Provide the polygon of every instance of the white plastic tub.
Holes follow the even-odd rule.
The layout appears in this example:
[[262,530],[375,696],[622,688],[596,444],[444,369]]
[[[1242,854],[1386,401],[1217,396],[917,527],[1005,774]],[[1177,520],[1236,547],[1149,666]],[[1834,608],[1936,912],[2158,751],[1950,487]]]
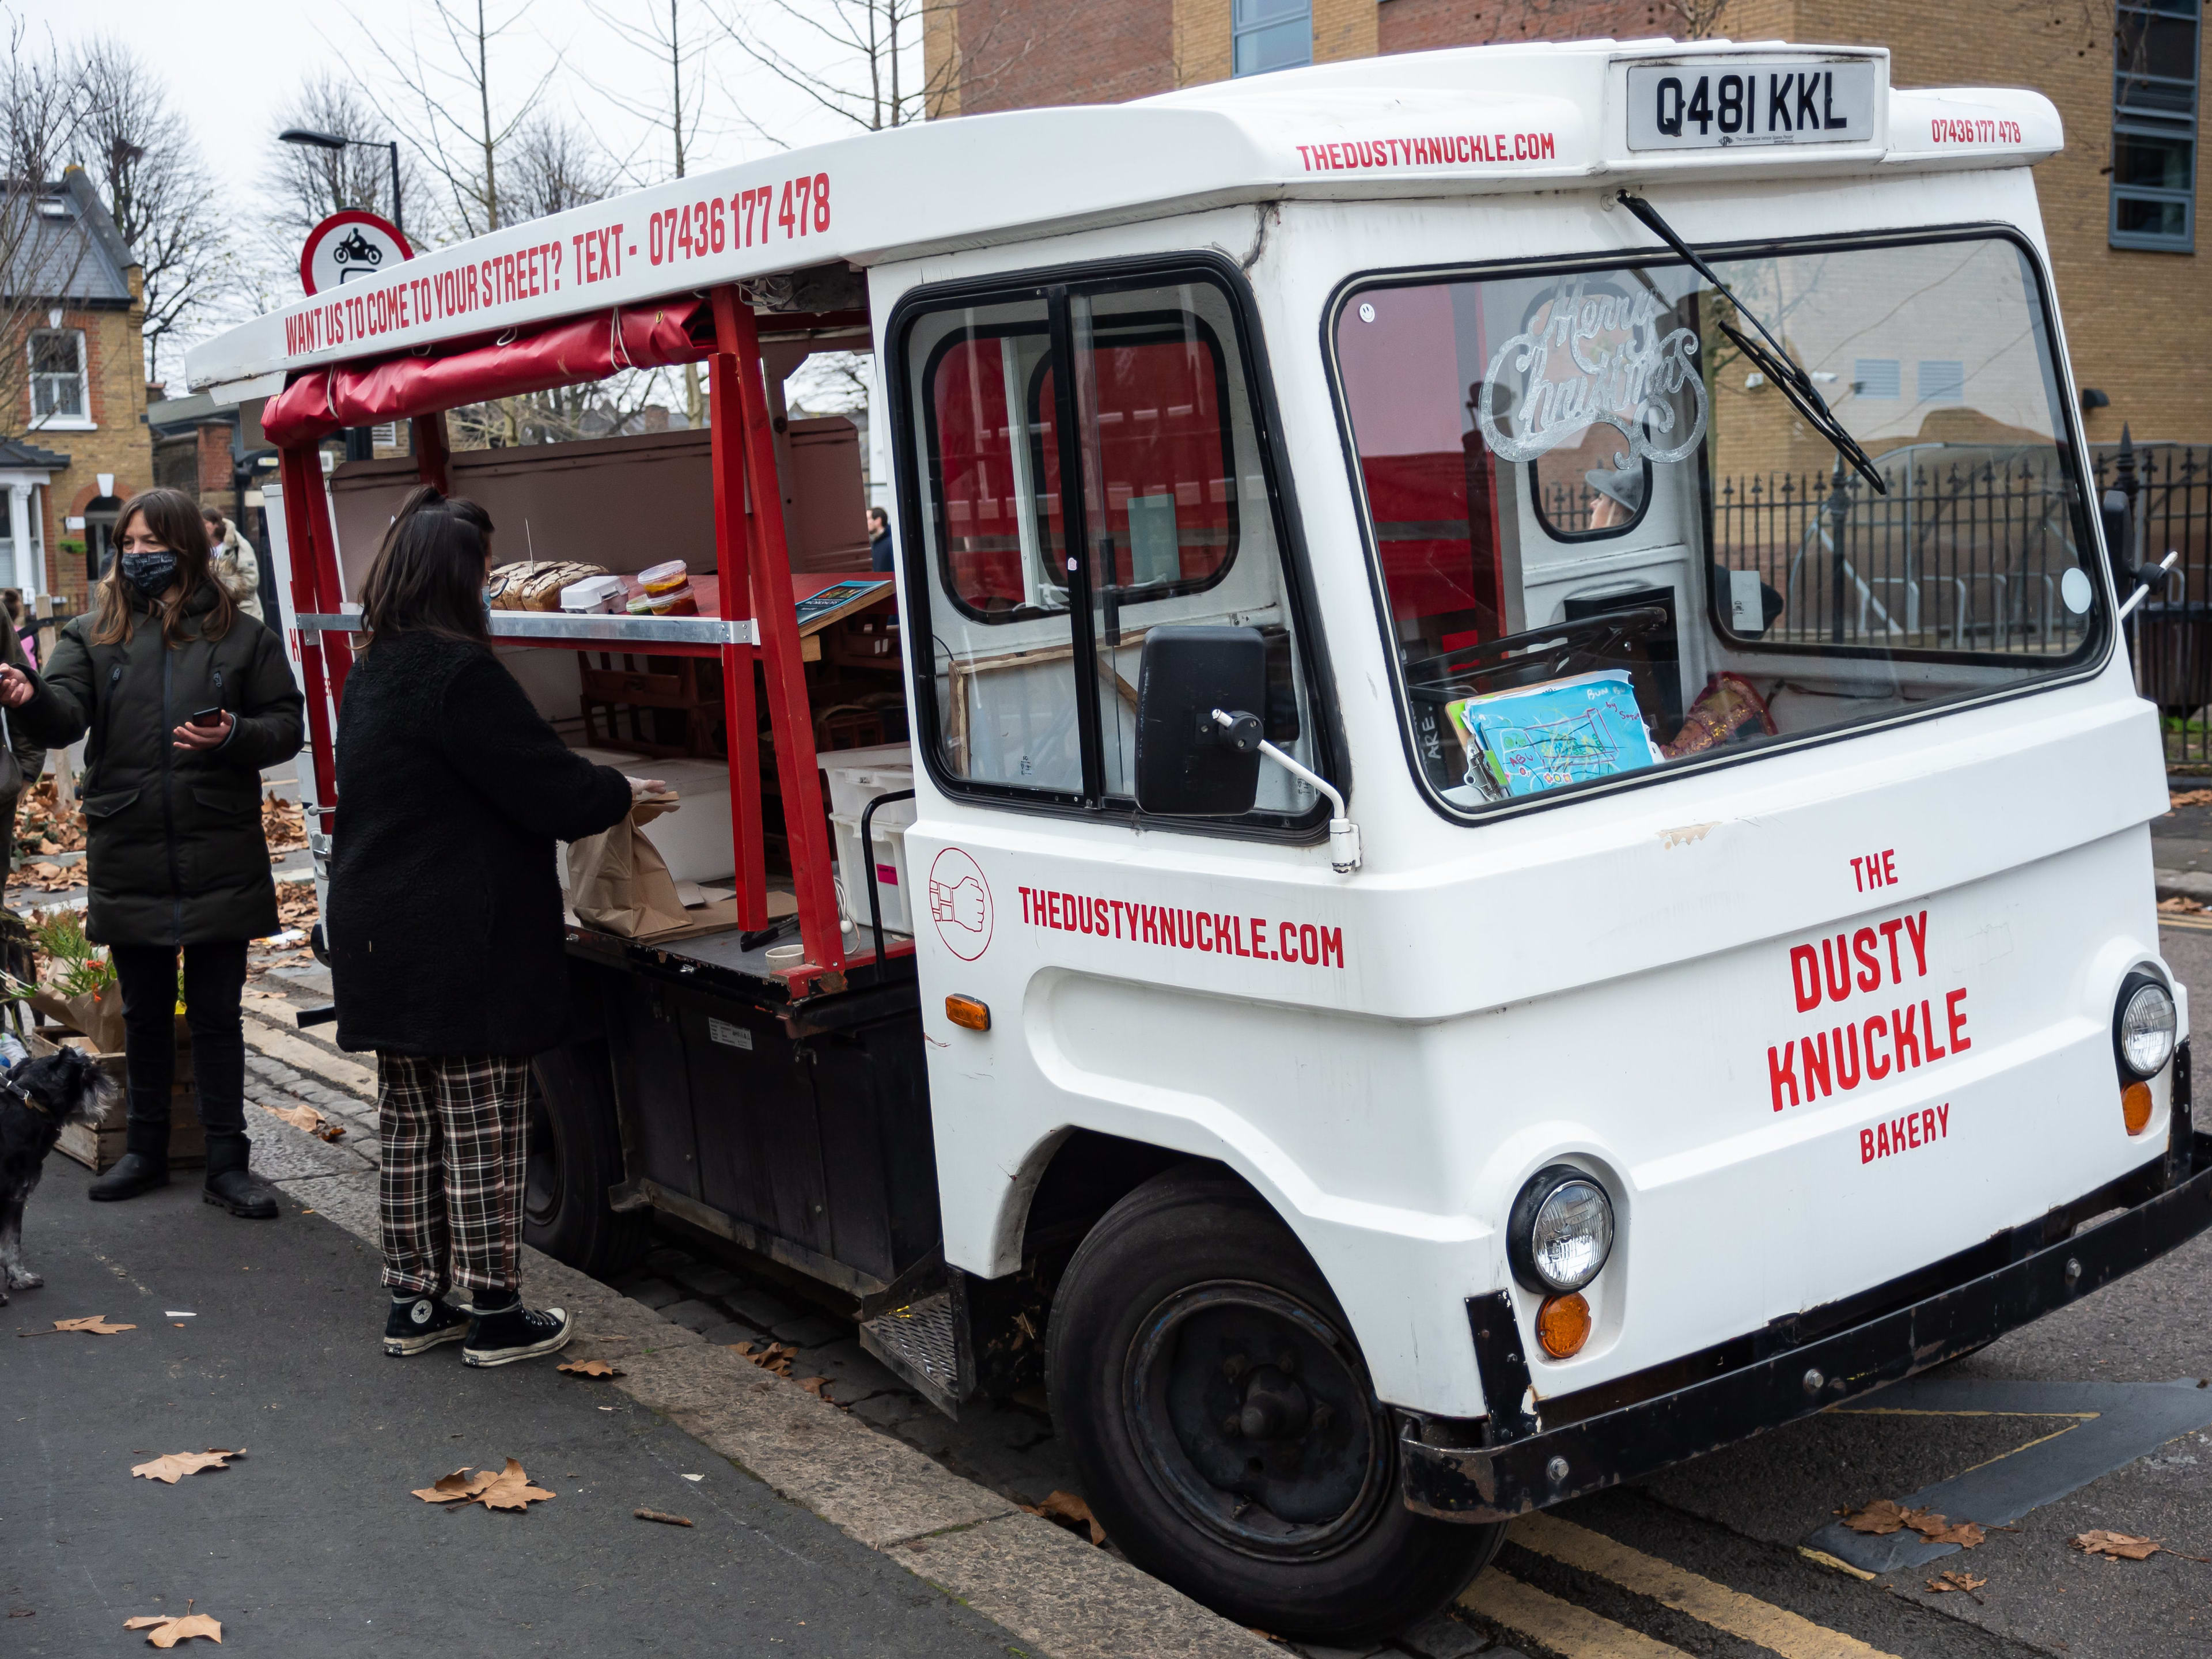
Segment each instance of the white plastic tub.
[[711,884],[730,881],[736,871],[727,766],[723,762],[685,757],[656,758],[599,748],[578,748],[577,752],[597,763],[615,767],[629,776],[664,780],[680,797],[678,809],[655,818],[644,831],[661,854],[675,881]]
[[[911,934],[913,927],[908,898],[909,888],[904,848],[904,831],[915,819],[915,802],[908,800],[888,804],[875,813],[869,825],[882,922],[887,933]],[[869,944],[868,864],[862,860],[859,813],[831,812],[839,889],[845,916],[854,926],[854,934],[848,943]]]
[[[818,761],[828,782],[830,812],[858,819],[870,800],[885,793],[913,789],[915,771],[911,744],[903,742],[822,754]],[[908,809],[905,821],[912,822],[913,813]]]

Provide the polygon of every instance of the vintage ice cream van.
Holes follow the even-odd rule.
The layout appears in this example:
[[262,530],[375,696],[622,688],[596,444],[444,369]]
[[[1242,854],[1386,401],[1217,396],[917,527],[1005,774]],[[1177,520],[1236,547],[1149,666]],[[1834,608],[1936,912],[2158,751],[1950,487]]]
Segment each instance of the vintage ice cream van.
[[[2025,91],[1893,88],[1881,50],[1659,42],[1489,48],[1325,66],[1121,106],[938,122],[701,176],[421,257],[237,330],[192,355],[193,383],[251,403],[279,447],[295,636],[317,718],[320,810],[353,592],[391,505],[419,473],[487,502],[502,543],[627,571],[687,556],[701,616],[495,615],[496,641],[569,730],[611,674],[718,663],[732,928],[641,939],[574,926],[575,1041],[542,1060],[532,1236],[600,1267],[657,1212],[806,1275],[943,1407],[1041,1380],[1096,1512],[1131,1559],[1249,1624],[1338,1641],[1389,1630],[1444,1602],[1483,1565],[1506,1519],[1759,1432],[1968,1352],[2166,1251],[2212,1222],[2212,1166],[2191,1125],[2182,991],[2160,958],[2146,823],[2166,808],[2157,717],[2133,691],[2121,610],[2149,579],[2107,562],[2030,167],[2063,143],[2052,106]],[[798,530],[823,476],[791,447],[782,380],[817,349],[872,352],[899,556],[876,645],[816,651]],[[710,432],[447,456],[441,410],[641,366],[706,363]],[[415,459],[312,465],[336,428],[412,420]],[[865,763],[840,764],[856,708],[875,720]],[[857,465],[831,504],[859,523]]]

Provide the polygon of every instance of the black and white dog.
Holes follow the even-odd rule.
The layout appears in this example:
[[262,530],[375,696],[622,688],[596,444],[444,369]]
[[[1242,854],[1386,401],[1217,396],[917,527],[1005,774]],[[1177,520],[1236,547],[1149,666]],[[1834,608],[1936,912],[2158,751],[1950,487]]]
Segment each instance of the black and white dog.
[[26,1204],[41,1178],[44,1163],[66,1123],[94,1124],[106,1114],[118,1090],[94,1057],[76,1048],[64,1047],[53,1054],[21,1060],[8,1070],[0,1084],[0,1305],[6,1304],[8,1291],[38,1287],[43,1278],[23,1265],[20,1231]]

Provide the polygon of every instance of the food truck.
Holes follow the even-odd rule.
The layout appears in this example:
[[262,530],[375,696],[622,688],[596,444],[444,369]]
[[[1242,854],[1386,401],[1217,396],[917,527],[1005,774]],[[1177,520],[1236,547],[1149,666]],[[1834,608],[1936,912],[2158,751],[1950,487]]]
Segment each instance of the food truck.
[[[1340,63],[1118,105],[938,121],[747,162],[424,253],[240,327],[191,353],[191,383],[249,406],[279,448],[289,630],[310,699],[317,845],[333,823],[330,748],[362,574],[398,496],[419,477],[484,501],[503,558],[581,559],[620,574],[686,560],[697,615],[492,611],[493,644],[576,742],[703,776],[650,834],[713,826],[692,877],[728,922],[631,936],[574,925],[573,1036],[536,1066],[531,1236],[571,1262],[605,1271],[656,1214],[722,1239],[847,1306],[871,1349],[944,1408],[1042,1382],[1095,1512],[1130,1559],[1246,1624],[1340,1643],[1401,1627],[1459,1591],[1514,1517],[1790,1422],[1969,1352],[2170,1249],[2212,1222],[2212,1164],[2191,1119],[2185,992],[2160,954],[2147,823],[2166,808],[2159,719],[2133,690],[2123,614],[2154,579],[2107,559],[2030,168],[2063,145],[2053,106],[2029,91],[1893,88],[1882,50],[1670,41],[1523,45]],[[705,375],[707,429],[448,453],[443,410],[676,363]],[[856,447],[790,416],[782,383],[812,352],[871,353],[895,487],[896,587],[868,588]],[[406,420],[412,458],[319,467],[334,430]]]

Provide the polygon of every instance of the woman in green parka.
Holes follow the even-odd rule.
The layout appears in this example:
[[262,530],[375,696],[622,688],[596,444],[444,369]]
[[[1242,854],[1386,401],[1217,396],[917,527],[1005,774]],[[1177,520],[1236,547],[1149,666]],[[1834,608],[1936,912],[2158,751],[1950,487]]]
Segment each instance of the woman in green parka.
[[166,1183],[179,950],[199,1110],[208,1142],[204,1197],[238,1215],[265,1219],[277,1213],[272,1197],[250,1178],[243,1113],[243,1040],[240,1011],[248,940],[278,931],[278,914],[261,816],[261,771],[300,750],[304,704],[276,635],[243,613],[210,569],[210,545],[197,504],[182,492],[156,488],[126,501],[117,520],[115,562],[96,587],[93,611],[64,628],[41,673],[0,665],[0,701],[25,734],[55,749],[87,737],[82,789],[88,834],[88,937],[109,947],[123,996],[129,1102],[125,1156],[89,1188],[93,1199],[128,1199]]

